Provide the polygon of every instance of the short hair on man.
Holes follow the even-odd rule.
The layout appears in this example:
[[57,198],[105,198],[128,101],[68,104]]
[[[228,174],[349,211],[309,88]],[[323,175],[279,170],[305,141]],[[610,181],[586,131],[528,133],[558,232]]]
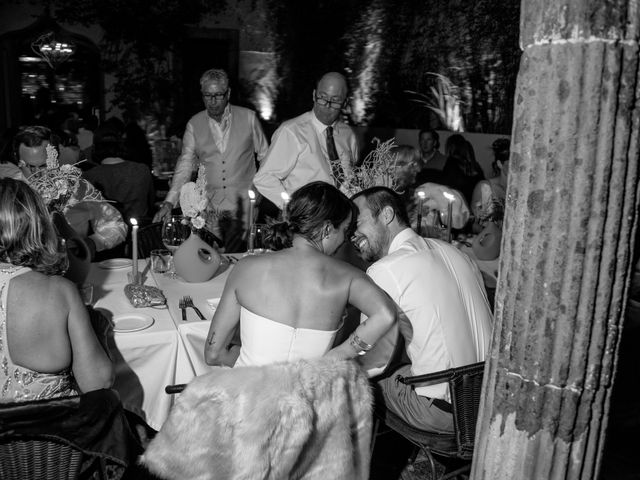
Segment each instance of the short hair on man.
[[377,186],[368,188],[359,192],[351,197],[352,201],[359,197],[364,197],[371,212],[374,217],[378,217],[381,211],[388,206],[392,208],[399,224],[407,228],[410,224],[406,208],[404,203],[399,195],[388,187]]
[[419,131],[418,139],[420,142],[420,138],[421,140],[423,134],[430,134],[434,142],[434,146],[435,150],[439,150],[440,144],[439,135],[435,129],[423,129]]
[[203,73],[200,79],[200,84],[203,89],[206,84],[213,82],[220,82],[224,83],[228,88],[229,84],[229,79],[227,74],[224,70],[220,69],[209,69]]
[[37,125],[25,126],[19,128],[13,143],[13,151],[16,162],[20,159],[19,150],[20,145],[23,144],[27,147],[39,147],[47,140],[58,152],[60,141],[59,137],[53,133],[48,127]]

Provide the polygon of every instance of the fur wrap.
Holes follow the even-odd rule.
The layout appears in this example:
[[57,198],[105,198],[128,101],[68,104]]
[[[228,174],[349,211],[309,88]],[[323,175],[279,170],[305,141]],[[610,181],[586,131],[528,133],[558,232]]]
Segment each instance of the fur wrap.
[[275,364],[257,367],[215,368],[208,374],[195,378],[178,397],[169,417],[141,458],[141,462],[155,474],[165,479],[266,480],[304,479],[309,480],[367,480],[369,475],[372,397],[367,377],[355,362],[326,359],[318,359]]

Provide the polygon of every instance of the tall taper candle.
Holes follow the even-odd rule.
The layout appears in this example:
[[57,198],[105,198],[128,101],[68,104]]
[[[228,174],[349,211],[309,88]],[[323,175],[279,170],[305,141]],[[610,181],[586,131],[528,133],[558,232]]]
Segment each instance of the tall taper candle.
[[447,240],[450,244],[452,240],[451,230],[452,226],[452,206],[455,199],[454,195],[444,191],[444,197],[448,200],[447,217]]
[[418,199],[417,219],[416,228],[416,233],[421,236],[422,213],[423,209],[423,203],[426,196],[425,192],[421,190],[420,190],[416,192]]
[[138,253],[137,236],[138,226],[136,218],[131,218],[130,222],[132,225],[132,283],[138,284]]
[[281,197],[283,201],[283,205],[282,210],[283,213],[282,217],[283,221],[287,221],[288,219],[287,209],[290,198],[288,194],[288,193],[283,191],[282,193],[281,191]]
[[252,189],[248,189],[248,194],[250,201],[248,219],[248,251],[253,253],[254,243],[254,239],[255,235],[253,227],[254,223],[254,211],[256,199],[255,193]]

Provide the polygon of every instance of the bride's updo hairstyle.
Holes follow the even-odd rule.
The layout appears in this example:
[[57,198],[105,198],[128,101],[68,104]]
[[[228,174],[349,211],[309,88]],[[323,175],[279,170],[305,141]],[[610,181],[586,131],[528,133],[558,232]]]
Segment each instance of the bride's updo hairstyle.
[[49,214],[42,198],[25,182],[8,178],[0,179],[0,261],[5,261],[17,266],[26,266],[45,274],[60,274],[62,261],[58,249],[58,238]]
[[294,235],[300,235],[313,242],[317,243],[321,241],[323,227],[328,220],[336,229],[351,214],[353,223],[357,216],[355,205],[341,192],[334,186],[322,181],[316,181],[305,185],[294,192],[287,207],[287,221],[272,220],[269,224],[266,234],[266,242],[269,249],[276,250],[291,247]]

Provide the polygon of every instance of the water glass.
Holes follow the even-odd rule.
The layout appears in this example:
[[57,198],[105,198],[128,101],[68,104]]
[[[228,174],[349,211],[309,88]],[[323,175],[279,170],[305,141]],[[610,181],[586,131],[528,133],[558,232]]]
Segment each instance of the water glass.
[[172,259],[172,255],[170,249],[155,249],[150,252],[151,265],[153,272],[158,273],[165,273],[170,271],[171,267]]

